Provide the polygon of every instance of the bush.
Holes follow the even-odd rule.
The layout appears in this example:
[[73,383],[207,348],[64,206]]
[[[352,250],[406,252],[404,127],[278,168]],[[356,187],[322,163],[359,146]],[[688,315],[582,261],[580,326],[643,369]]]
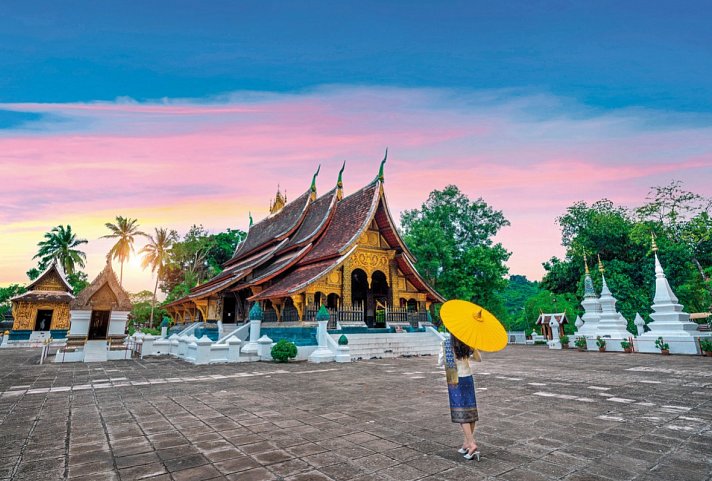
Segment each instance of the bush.
[[662,351],[665,350],[669,350],[669,344],[664,342],[663,338],[662,337],[658,337],[658,338],[655,342],[655,347]]
[[700,347],[703,352],[712,352],[712,339],[701,339],[700,342]]
[[625,340],[620,342],[621,346],[623,349],[627,349],[631,348],[632,345],[630,341],[627,341]]
[[597,345],[599,349],[607,347],[606,346],[606,341],[599,336],[596,339],[596,345]]
[[569,344],[570,339],[568,335],[564,335],[559,337],[561,338],[559,339],[561,344]]
[[580,349],[585,349],[587,346],[586,338],[584,337],[577,337],[575,341],[575,346]]
[[271,349],[271,354],[272,358],[278,362],[288,362],[288,360],[297,357],[297,346],[293,343],[284,339],[277,342]]
[[161,334],[161,330],[157,328],[148,328],[146,327],[141,329],[142,334],[150,334],[156,336],[160,336]]

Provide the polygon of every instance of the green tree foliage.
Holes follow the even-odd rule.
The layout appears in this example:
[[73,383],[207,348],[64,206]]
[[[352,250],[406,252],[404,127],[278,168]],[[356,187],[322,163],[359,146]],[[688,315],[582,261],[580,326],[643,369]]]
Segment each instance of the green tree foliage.
[[174,243],[170,250],[164,278],[161,282],[161,290],[167,294],[167,302],[183,297],[195,286],[213,277],[222,271],[222,265],[232,257],[238,244],[243,240],[246,234],[242,230],[231,229],[215,234],[211,234],[201,225],[193,225],[181,240]]
[[509,330],[524,330],[527,325],[523,314],[525,302],[539,292],[540,288],[538,283],[530,281],[525,276],[519,275],[511,275],[507,281],[505,288],[497,294],[500,300],[504,313],[499,319],[505,326]]
[[[145,290],[130,295],[130,297],[132,304],[132,309],[129,316],[129,323],[128,327],[136,329],[137,326],[145,326],[150,324],[151,320],[151,311],[153,304],[153,292]],[[157,307],[153,316],[157,319],[161,319],[168,314],[164,309]]]
[[74,273],[77,266],[84,268],[85,266],[86,256],[84,252],[78,249],[79,246],[88,242],[86,239],[78,239],[72,229],[70,225],[65,226],[61,225],[55,227],[49,232],[44,234],[44,240],[38,243],[39,250],[33,258],[38,258],[40,271],[45,269],[55,260],[61,265],[66,274],[70,275]]
[[632,322],[637,312],[648,319],[654,291],[654,266],[651,249],[651,234],[655,233],[659,250],[658,254],[664,266],[668,280],[688,312],[695,312],[709,309],[711,301],[709,276],[712,264],[712,224],[710,220],[710,202],[699,195],[684,191],[679,182],[672,182],[669,186],[651,188],[647,203],[632,212],[605,199],[589,205],[584,202],[576,202],[557,220],[562,230],[562,245],[567,248],[564,259],[553,258],[543,264],[547,272],[541,286],[555,295],[569,294],[580,300],[583,295],[584,263],[583,254],[588,252],[594,284],[600,292],[601,274],[590,257],[598,254],[603,262],[607,284],[618,301],[617,307],[629,322],[629,331],[636,332]]
[[25,292],[26,292],[25,286],[18,284],[12,284],[6,287],[0,287],[0,320],[2,320],[6,313],[11,312],[11,304],[10,299]]
[[507,282],[504,278],[508,270],[505,264],[510,255],[501,244],[493,242],[493,238],[502,227],[509,225],[501,211],[496,211],[480,198],[472,201],[454,185],[449,185],[443,190],[434,190],[420,209],[404,211],[400,217],[404,240],[417,259],[416,268],[437,291],[447,298],[456,298],[470,300],[482,305],[497,315],[501,315],[504,309],[496,293],[506,287]]
[[124,263],[128,260],[131,254],[134,253],[134,241],[136,236],[146,236],[146,234],[138,229],[138,223],[137,219],[125,218],[117,215],[115,224],[111,223],[104,224],[111,233],[107,235],[101,237],[106,238],[118,239],[106,256],[111,259],[117,259],[120,263],[120,284],[122,285]]
[[149,327],[153,327],[156,294],[159,282],[164,275],[168,259],[169,251],[176,239],[175,231],[169,231],[164,228],[155,228],[155,236],[148,235],[149,242],[141,249],[140,254],[143,254],[142,264],[143,270],[150,266],[152,272],[156,273],[156,281],[152,297],[151,310],[149,323]]
[[68,283],[72,286],[74,296],[78,294],[89,285],[89,282],[87,274],[81,271],[77,271],[68,275],[67,278]]
[[524,303],[524,307],[522,315],[510,329],[513,330],[523,330],[529,332],[534,329],[541,334],[541,328],[535,328],[536,321],[541,313],[556,313],[565,312],[569,323],[564,325],[565,333],[571,334],[575,327],[575,321],[579,311],[579,301],[574,294],[569,293],[555,294],[545,289],[541,289]]

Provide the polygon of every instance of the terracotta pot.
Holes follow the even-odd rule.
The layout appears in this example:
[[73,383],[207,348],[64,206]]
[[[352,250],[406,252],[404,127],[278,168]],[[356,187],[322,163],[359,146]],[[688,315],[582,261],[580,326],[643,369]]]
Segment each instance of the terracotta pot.
[[624,352],[627,353],[632,353],[632,348],[624,348]]
[[563,349],[567,349],[569,348],[569,344],[567,343],[563,344],[562,343],[562,347]]
[[577,348],[579,352],[584,352],[585,349],[581,347]]
[[708,357],[712,357],[712,351],[704,351],[704,356]]
[[606,348],[604,347],[600,347],[598,348],[599,352],[605,352]]
[[661,350],[661,354],[664,355],[669,355],[670,353],[670,351],[666,349],[665,350]]

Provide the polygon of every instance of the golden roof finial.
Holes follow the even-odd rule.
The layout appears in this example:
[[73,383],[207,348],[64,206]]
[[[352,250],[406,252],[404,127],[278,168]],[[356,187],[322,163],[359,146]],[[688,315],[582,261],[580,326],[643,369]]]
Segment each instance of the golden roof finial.
[[652,247],[652,251],[655,253],[658,251],[658,247],[656,243],[655,236],[655,234],[651,232]]
[[587,256],[585,250],[583,252],[583,256],[585,267],[585,274],[588,275],[590,274],[589,269],[589,267],[587,261]]
[[600,254],[597,255],[598,259],[598,263],[599,273],[600,271],[602,275],[603,274],[605,270],[602,262],[600,256]]
[[275,213],[279,211],[283,208],[286,203],[286,197],[281,192],[279,184],[278,185],[278,189],[274,201],[270,203],[270,212],[271,214]]

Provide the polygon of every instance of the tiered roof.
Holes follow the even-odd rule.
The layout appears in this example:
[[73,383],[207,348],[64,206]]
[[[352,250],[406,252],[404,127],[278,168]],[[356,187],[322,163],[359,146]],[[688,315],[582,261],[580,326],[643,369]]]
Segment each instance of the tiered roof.
[[232,259],[225,263],[223,272],[204,284],[193,289],[188,296],[168,305],[177,305],[188,299],[198,299],[226,289],[233,291],[264,284],[270,281],[275,282],[249,300],[257,300],[278,298],[294,294],[339,266],[355,248],[362,233],[375,221],[384,238],[391,248],[396,250],[396,262],[406,277],[416,288],[427,293],[430,301],[441,302],[445,300],[423,280],[413,266],[415,260],[401,240],[391,216],[384,196],[382,173],[372,182],[345,198],[341,191],[341,171],[337,187],[320,197],[316,197],[316,189],[314,179],[310,189],[258,223],[251,226],[245,239],[237,248]]
[[62,268],[55,260],[36,279],[27,286],[27,292],[11,298],[11,301],[46,302],[69,302],[74,299],[72,286],[70,285]]
[[92,303],[94,295],[107,285],[114,297],[112,308],[121,311],[130,311],[133,306],[127,293],[120,284],[112,267],[111,262],[107,259],[106,266],[88,286],[80,292],[74,301],[70,305],[71,310],[90,310],[93,308]]

